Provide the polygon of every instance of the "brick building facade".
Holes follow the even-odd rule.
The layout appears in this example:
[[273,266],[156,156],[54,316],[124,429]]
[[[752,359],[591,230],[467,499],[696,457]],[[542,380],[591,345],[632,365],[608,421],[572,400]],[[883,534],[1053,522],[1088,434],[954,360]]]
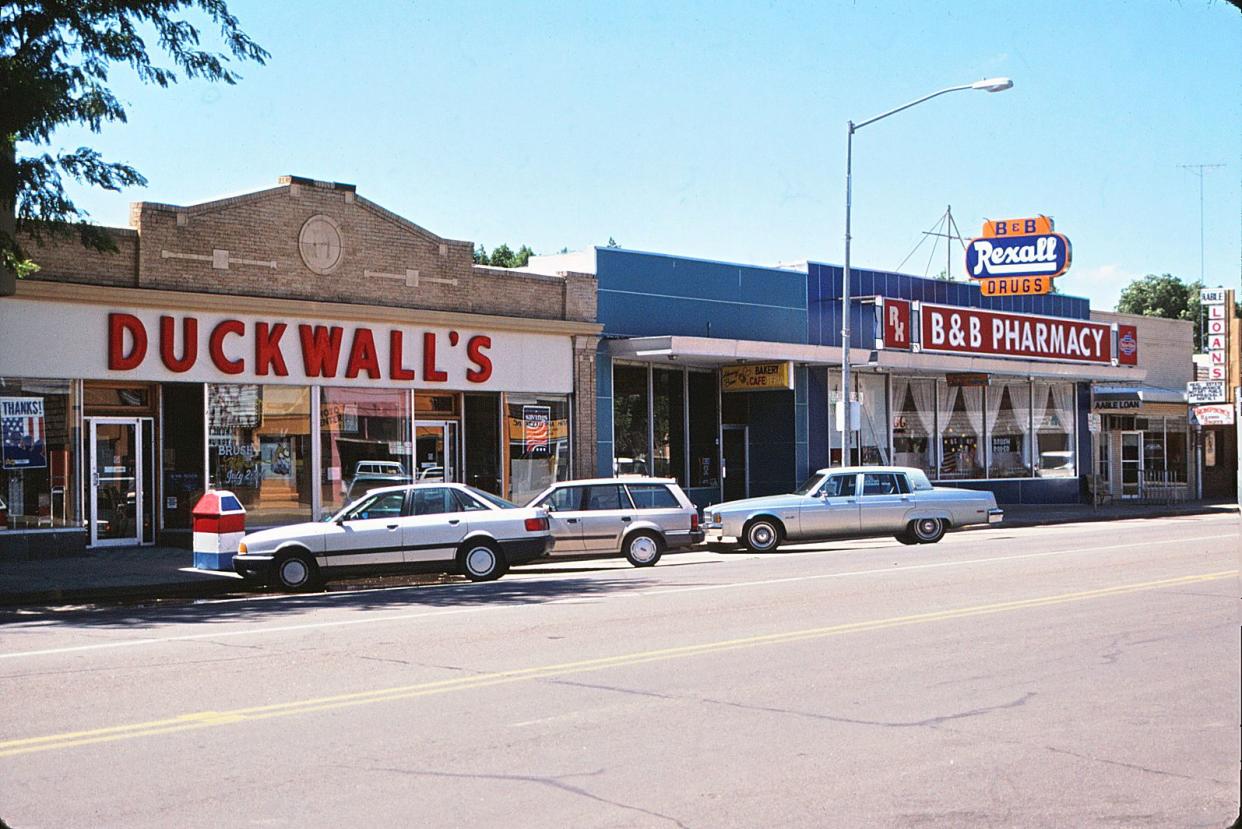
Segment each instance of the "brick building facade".
[[361,197],[352,186],[284,176],[274,188],[189,206],[141,202],[131,206],[131,229],[110,229],[117,251],[91,252],[73,240],[26,245],[41,269],[0,302],[0,407],[8,403],[0,495],[0,555],[64,547],[67,533],[83,544],[148,543],[189,529],[189,507],[206,486],[236,489],[250,512],[250,526],[316,518],[382,477],[459,480],[519,501],[552,480],[595,473],[596,278],[593,274],[520,272],[474,265],[471,242],[443,238]]

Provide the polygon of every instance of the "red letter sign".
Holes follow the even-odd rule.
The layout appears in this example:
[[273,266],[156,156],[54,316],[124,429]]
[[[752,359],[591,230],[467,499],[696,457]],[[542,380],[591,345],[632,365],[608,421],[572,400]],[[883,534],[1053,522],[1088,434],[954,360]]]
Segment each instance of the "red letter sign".
[[175,319],[170,316],[160,316],[160,353],[162,361],[169,370],[178,373],[182,373],[190,369],[196,361],[197,353],[197,319],[187,316],[183,320],[183,355],[179,360],[175,356]]
[[390,379],[396,381],[412,381],[415,377],[415,370],[408,369],[403,366],[403,332],[394,329],[390,333]]
[[372,333],[369,328],[359,328],[355,331],[345,375],[348,378],[356,378],[363,370],[373,379],[380,379],[380,372],[377,353]]
[[230,334],[241,336],[245,334],[245,325],[239,320],[224,320],[214,328],[209,338],[209,351],[211,358],[217,369],[226,374],[235,375],[244,372],[244,359],[233,360],[228,359],[223,350],[223,343],[224,337]]
[[491,338],[482,334],[470,338],[467,344],[467,356],[474,363],[476,368],[467,369],[466,376],[470,382],[481,383],[485,382],[491,377],[493,369],[492,363],[489,357],[483,353],[483,349],[491,349]]
[[432,382],[444,382],[448,376],[446,372],[436,368],[436,334],[428,332],[423,335],[423,376],[425,381]]
[[257,322],[255,332],[255,370],[257,375],[267,375],[270,367],[276,375],[283,377],[289,375],[280,347],[280,340],[287,327],[286,323],[280,323],[270,326],[264,322]]
[[305,372],[307,377],[335,377],[336,373],[343,331],[341,327],[335,326],[329,328],[322,326],[299,325],[299,329]]
[[[122,313],[110,313],[109,318],[108,357],[108,366],[110,370],[123,371],[135,369],[143,362],[147,349],[147,337],[145,327],[140,319],[130,314]],[[132,348],[129,354],[124,354],[124,336],[127,331],[131,335],[132,341]]]

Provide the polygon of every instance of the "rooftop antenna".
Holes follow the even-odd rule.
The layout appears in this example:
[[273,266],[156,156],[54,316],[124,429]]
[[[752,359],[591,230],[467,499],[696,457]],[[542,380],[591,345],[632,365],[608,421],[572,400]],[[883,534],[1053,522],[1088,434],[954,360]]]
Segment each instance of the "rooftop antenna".
[[[945,214],[940,217],[931,230],[922,232],[923,237],[895,269],[898,273],[904,265],[925,241],[929,237],[946,239],[946,260],[945,279],[952,281],[952,264],[953,251],[951,242],[956,238],[964,254],[965,248],[965,242],[952,215],[951,205],[947,205]],[[932,258],[939,242],[934,240],[925,273],[925,277],[929,271]]]
[[1205,273],[1204,240],[1204,185],[1205,171],[1209,169],[1222,168],[1227,166],[1221,162],[1216,164],[1182,164],[1178,166],[1191,172],[1199,177],[1200,189],[1200,234],[1201,262],[1200,285],[1204,285]]

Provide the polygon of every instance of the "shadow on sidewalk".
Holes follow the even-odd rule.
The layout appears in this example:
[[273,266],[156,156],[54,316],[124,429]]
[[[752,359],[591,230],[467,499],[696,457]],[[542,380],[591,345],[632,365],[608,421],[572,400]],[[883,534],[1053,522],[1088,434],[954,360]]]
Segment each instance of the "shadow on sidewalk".
[[334,607],[350,612],[384,610],[418,611],[435,609],[535,605],[574,599],[590,600],[598,596],[645,590],[657,583],[653,580],[636,574],[621,578],[568,578],[541,580],[512,579],[481,583],[462,581],[295,595],[281,594],[258,594],[244,598],[176,601],[80,609],[70,612],[49,608],[0,609],[0,625],[11,627],[35,626],[44,630],[57,627],[116,629],[183,624],[266,621]]

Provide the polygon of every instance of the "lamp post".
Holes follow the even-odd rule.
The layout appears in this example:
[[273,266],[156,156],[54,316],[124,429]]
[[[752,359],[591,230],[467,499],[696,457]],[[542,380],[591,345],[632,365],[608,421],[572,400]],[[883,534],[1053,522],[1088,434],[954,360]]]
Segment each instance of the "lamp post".
[[845,248],[842,299],[842,367],[840,408],[838,415],[842,446],[841,467],[849,466],[851,450],[850,441],[853,407],[850,392],[850,265],[852,190],[852,142],[854,133],[863,127],[931,99],[952,92],[967,90],[982,90],[990,92],[1000,92],[1011,88],[1013,84],[1009,78],[990,78],[967,84],[945,88],[858,123],[848,121],[845,232]]

